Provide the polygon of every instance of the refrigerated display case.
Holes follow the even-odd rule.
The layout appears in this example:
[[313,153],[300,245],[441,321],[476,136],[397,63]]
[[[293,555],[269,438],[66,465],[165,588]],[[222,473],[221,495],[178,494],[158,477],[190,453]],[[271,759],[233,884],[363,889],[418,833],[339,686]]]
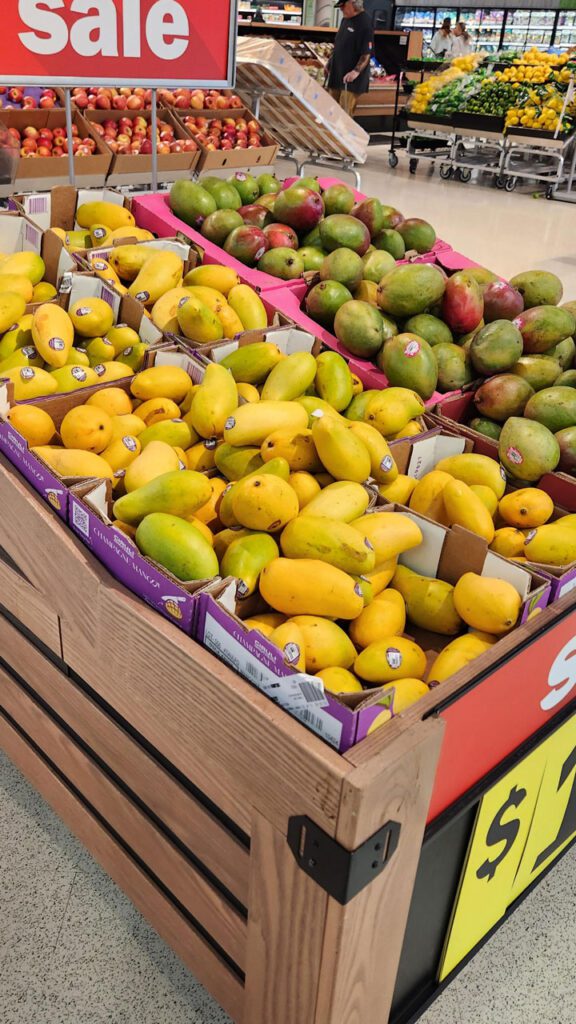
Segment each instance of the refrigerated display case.
[[546,10],[516,10],[507,12],[502,48],[506,50],[524,50],[533,47],[547,51],[551,47],[554,32],[554,28],[557,12]]
[[558,15],[558,20],[556,30],[554,37],[554,49],[565,50],[576,46],[576,11],[560,11]]
[[302,24],[303,18],[303,7],[302,0],[262,0],[258,2],[254,0],[240,0],[238,11],[238,25],[250,24],[253,20],[258,8],[262,12],[257,19],[271,24],[284,23],[298,25]]
[[[394,29],[402,31],[415,30],[422,31],[423,37],[423,55],[427,55],[435,30],[435,19],[437,20],[439,12],[434,8],[396,8]],[[441,25],[441,20],[436,23]]]
[[459,14],[460,18],[465,24],[474,44],[474,49],[495,52],[499,49],[504,19],[506,13],[503,9],[480,8],[471,9],[461,8]]

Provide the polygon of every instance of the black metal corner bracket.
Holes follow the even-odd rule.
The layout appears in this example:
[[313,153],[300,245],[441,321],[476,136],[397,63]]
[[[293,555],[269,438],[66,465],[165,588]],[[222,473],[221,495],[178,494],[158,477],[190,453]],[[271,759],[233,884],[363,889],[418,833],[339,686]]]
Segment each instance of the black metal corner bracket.
[[346,904],[368,885],[382,872],[397,848],[400,832],[400,823],[389,821],[371,837],[353,851],[348,851],[306,816],[296,816],[289,819],[287,841],[301,869],[313,879],[333,898],[342,905]]

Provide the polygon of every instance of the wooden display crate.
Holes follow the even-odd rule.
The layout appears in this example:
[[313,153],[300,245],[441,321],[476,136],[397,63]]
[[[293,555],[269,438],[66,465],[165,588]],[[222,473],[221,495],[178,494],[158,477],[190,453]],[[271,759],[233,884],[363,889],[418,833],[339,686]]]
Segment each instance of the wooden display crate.
[[[0,559],[0,745],[235,1021],[245,1024],[340,1024],[403,1021],[437,990],[442,950],[480,799],[533,745],[570,721],[576,706],[574,680],[553,670],[574,644],[574,595],[568,595],[480,657],[473,673],[465,669],[355,747],[340,756],[229,669],[120,587],[0,456],[0,503],[3,513]],[[561,835],[554,850],[562,851],[572,837]],[[551,821],[555,840],[561,814]]]

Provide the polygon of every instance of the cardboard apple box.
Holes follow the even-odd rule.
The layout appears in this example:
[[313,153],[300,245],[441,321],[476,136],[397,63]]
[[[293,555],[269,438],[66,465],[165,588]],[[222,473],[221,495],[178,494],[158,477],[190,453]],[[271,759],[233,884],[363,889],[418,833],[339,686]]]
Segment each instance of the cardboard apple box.
[[[103,187],[111,165],[112,154],[78,111],[72,111],[72,122],[78,129],[78,137],[94,139],[97,144],[93,154],[89,156],[76,156],[74,162],[76,181],[87,186]],[[56,184],[65,184],[69,179],[67,155],[56,157],[40,157],[28,158],[20,156],[15,181],[15,191],[29,190],[34,191],[42,188],[43,183],[51,187]],[[66,127],[65,113],[62,109],[40,110],[24,110],[2,111],[2,120],[6,128],[15,128],[21,132],[28,127],[53,129]]]

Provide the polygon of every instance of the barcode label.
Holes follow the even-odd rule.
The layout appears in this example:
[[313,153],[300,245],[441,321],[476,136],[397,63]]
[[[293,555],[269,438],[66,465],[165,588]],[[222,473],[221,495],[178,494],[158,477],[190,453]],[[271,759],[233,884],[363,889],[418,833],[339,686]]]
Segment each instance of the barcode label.
[[307,703],[320,703],[324,701],[324,694],[323,687],[308,681],[301,681],[299,684],[301,691]]
[[90,525],[88,513],[77,503],[73,501],[73,523],[84,536],[89,537],[90,535]]
[[337,750],[340,748],[341,737],[342,733],[342,724],[330,714],[320,710],[313,710],[307,708],[303,709],[299,709],[294,712],[296,717]]

